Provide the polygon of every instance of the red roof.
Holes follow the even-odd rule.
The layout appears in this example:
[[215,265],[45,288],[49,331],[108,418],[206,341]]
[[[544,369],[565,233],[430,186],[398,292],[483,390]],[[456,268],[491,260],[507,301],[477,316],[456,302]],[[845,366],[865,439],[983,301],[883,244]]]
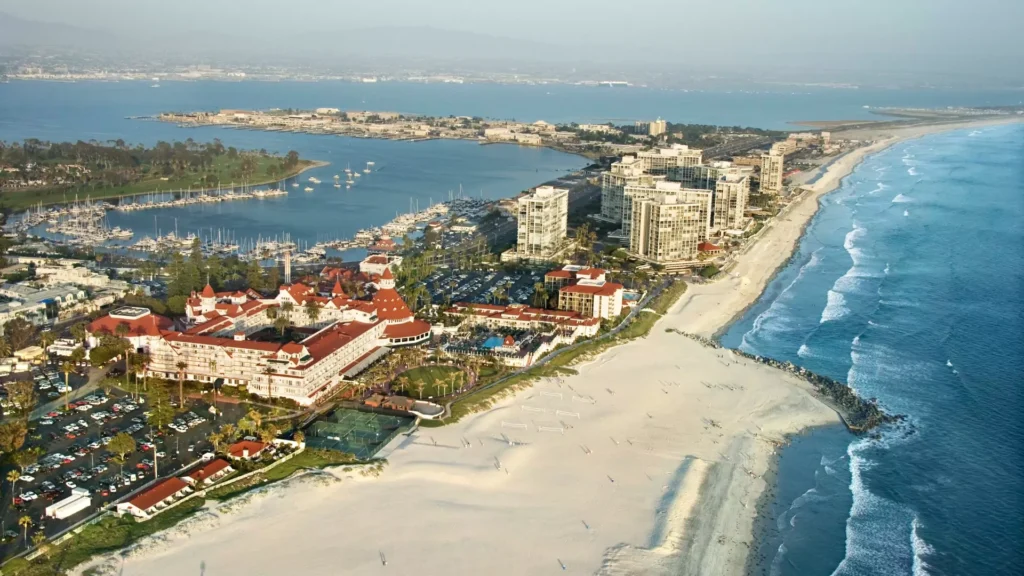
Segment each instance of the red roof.
[[388,325],[385,329],[384,333],[384,337],[390,339],[400,338],[419,337],[430,332],[431,327],[428,323],[420,320],[412,320],[412,321]]
[[712,244],[708,242],[701,242],[698,246],[698,250],[702,252],[718,252],[722,251],[722,248]]
[[344,294],[344,292],[341,285],[339,280],[336,280],[334,285],[332,289],[332,295],[339,295]]
[[263,451],[267,445],[261,442],[244,440],[232,444],[228,449],[228,454],[236,458],[240,458],[244,457],[244,452],[248,450],[248,457],[253,457]]
[[168,332],[163,335],[164,339],[171,342],[177,342],[203,344],[218,346],[225,348],[232,348],[258,350],[269,352],[276,352],[280,347],[278,343],[256,341],[250,340],[238,341],[231,338],[223,338],[210,336],[190,334],[183,334],[175,332]]
[[230,465],[227,461],[221,458],[218,458],[209,463],[205,466],[195,470],[186,476],[196,482],[202,481],[213,476],[229,467]]
[[364,262],[374,264],[388,264],[389,260],[388,256],[380,255],[371,255],[364,260]]
[[554,270],[546,273],[544,277],[570,279],[572,278],[572,273],[566,270]]
[[375,306],[378,318],[391,321],[412,318],[413,314],[396,290],[389,288],[384,288],[375,293],[372,300],[374,306]]
[[381,279],[394,279],[394,277],[391,272],[389,268],[385,268],[385,269],[381,276]]
[[504,346],[511,346],[515,345],[515,339],[510,335],[506,335],[504,342],[503,341]]
[[576,284],[560,288],[560,290],[569,293],[576,293],[589,294],[603,296],[613,296],[619,290],[623,289],[622,284],[608,282],[601,285],[590,285]]
[[577,278],[581,278],[596,279],[605,274],[606,274],[606,270],[595,268],[584,268],[577,271],[576,274]]
[[87,326],[87,331],[91,334],[104,333],[115,334],[117,325],[126,324],[129,328],[129,336],[159,336],[162,331],[172,329],[173,321],[163,316],[150,314],[138,319],[133,319],[114,318],[108,315],[95,320]]
[[184,481],[177,477],[173,477],[156,484],[151,488],[132,499],[129,503],[142,511],[147,511],[157,504],[188,487]]
[[210,284],[207,284],[203,289],[201,295],[205,298],[212,298],[216,296],[216,294]]

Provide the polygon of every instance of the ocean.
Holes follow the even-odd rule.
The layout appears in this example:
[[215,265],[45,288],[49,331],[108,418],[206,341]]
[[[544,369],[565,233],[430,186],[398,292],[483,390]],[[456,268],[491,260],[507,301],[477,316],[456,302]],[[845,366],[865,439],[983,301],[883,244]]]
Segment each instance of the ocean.
[[1024,125],[947,132],[901,143],[865,160],[836,191],[824,197],[791,262],[773,280],[757,303],[722,336],[723,345],[786,360],[847,382],[864,397],[877,399],[888,410],[908,416],[906,424],[883,431],[879,438],[858,438],[838,429],[817,430],[796,439],[780,457],[778,487],[757,552],[771,559],[764,571],[773,575],[971,575],[1020,574],[1024,563],[1024,395],[1021,379],[1024,367]]

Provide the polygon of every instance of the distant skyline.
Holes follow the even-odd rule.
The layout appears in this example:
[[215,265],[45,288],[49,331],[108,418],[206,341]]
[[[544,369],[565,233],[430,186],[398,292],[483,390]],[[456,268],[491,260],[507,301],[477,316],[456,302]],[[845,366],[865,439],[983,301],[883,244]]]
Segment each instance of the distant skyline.
[[[1018,74],[1024,51],[1018,28],[1024,17],[1024,2],[1017,0],[977,0],[967,5],[958,0],[862,0],[848,3],[820,0],[723,0],[713,3],[686,0],[649,0],[640,6],[612,0],[517,0],[511,3],[482,0],[382,0],[354,3],[327,0],[243,1],[176,0],[170,3],[141,3],[135,0],[0,0],[0,11],[20,18],[115,33],[141,49],[176,40],[214,57],[218,51],[267,50],[277,55],[322,60],[344,55],[399,56],[417,49],[402,45],[404,39],[383,29],[376,37],[370,29],[400,27],[430,28],[442,41],[445,31],[472,33],[499,41],[483,50],[476,42],[460,56],[538,62],[635,62],[675,69],[720,67],[727,71],[762,67],[790,69],[810,67],[838,72],[896,72],[978,76]],[[444,53],[459,52],[457,43]]]

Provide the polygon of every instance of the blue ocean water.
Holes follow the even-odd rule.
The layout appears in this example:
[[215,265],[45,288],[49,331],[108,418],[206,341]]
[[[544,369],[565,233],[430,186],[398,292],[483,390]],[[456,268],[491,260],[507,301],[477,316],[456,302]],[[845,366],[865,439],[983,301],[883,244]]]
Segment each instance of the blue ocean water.
[[791,263],[778,274],[761,298],[721,339],[725,345],[793,362],[849,383],[864,397],[875,398],[888,409],[908,416],[910,424],[885,431],[880,439],[858,438],[833,430],[818,431],[796,441],[780,462],[780,486],[771,510],[770,531],[759,550],[772,559],[765,570],[772,575],[826,575],[901,574],[972,575],[1019,574],[1024,568],[1024,457],[1024,257],[1024,126],[1017,125],[943,133],[901,143],[864,161],[823,204],[807,230]]

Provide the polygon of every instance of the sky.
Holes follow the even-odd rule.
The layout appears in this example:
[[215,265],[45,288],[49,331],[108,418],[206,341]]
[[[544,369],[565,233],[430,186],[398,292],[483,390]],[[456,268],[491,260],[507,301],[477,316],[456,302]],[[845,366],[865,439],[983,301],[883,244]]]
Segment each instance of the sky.
[[756,63],[758,59],[781,59],[796,65],[829,65],[861,69],[899,66],[957,70],[983,67],[992,71],[1024,61],[1024,46],[1018,26],[1024,21],[1024,0],[736,0],[644,0],[638,3],[619,0],[287,0],[175,0],[171,2],[125,0],[0,0],[0,10],[22,18],[106,30],[163,35],[183,32],[231,31],[286,39],[292,35],[333,35],[340,38],[355,28],[420,26],[503,37],[549,46],[552,57],[564,52],[599,59],[602,51],[635,52],[650,61],[683,63],[697,60],[721,64]]

